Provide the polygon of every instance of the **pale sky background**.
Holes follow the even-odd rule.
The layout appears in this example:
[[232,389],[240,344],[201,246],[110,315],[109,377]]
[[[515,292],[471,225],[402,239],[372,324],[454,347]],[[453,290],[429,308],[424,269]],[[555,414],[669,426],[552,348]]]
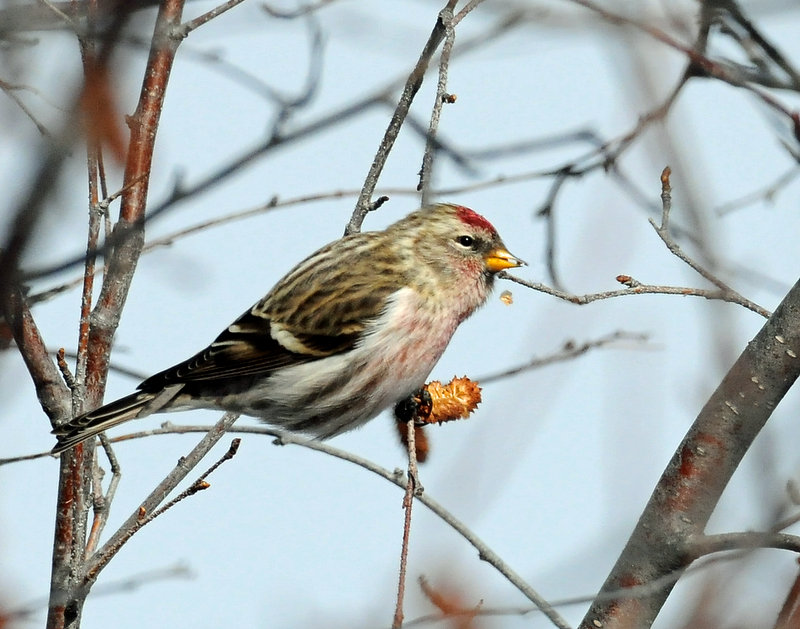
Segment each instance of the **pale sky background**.
[[[484,403],[470,420],[430,430],[433,454],[420,473],[425,490],[464,522],[547,599],[593,594],[605,579],[669,458],[703,404],[763,320],[738,306],[675,296],[635,296],[577,307],[503,281],[489,304],[462,326],[431,377],[481,376],[554,352],[567,341],[586,342],[620,330],[651,335],[647,345],[628,342],[484,387]],[[210,477],[211,488],[185,501],[138,533],[108,566],[84,609],[83,628],[184,627],[389,627],[393,613],[403,518],[401,490],[353,465],[297,447],[276,448],[267,437],[243,436],[239,454]],[[459,99],[442,113],[441,136],[464,152],[585,129],[610,139],[628,131],[675,83],[684,65],[680,55],[650,39],[615,29],[569,2],[516,2],[541,11],[535,21],[452,61],[448,87]],[[798,181],[781,190],[772,204],[758,202],[721,217],[714,208],[769,184],[793,165],[774,132],[776,120],[748,93],[716,82],[696,80],[685,89],[667,121],[666,132],[649,133],[619,163],[651,203],[659,203],[659,171],[673,165],[674,224],[685,225],[690,198],[704,222],[723,277],[749,298],[772,311],[800,272]],[[298,261],[341,234],[356,199],[350,196],[274,211],[185,238],[142,257],[116,339],[115,362],[148,375],[199,351]],[[179,50],[159,131],[150,204],[163,200],[179,176],[190,185],[263,139],[275,112],[269,102],[195,53],[214,53],[283,93],[297,94],[307,73],[310,33],[307,22],[270,19],[256,2],[247,2],[191,34]],[[645,283],[706,287],[702,279],[668,253],[647,221],[647,212],[602,172],[567,183],[557,201],[558,265],[565,288],[578,294],[619,288],[614,276],[625,273]],[[360,188],[392,110],[380,107],[258,161],[208,193],[181,204],[148,226],[148,239],[269,201]],[[325,45],[319,94],[290,125],[301,125],[407,74],[426,40],[443,2],[334,2],[316,17]],[[0,602],[11,610],[47,595],[58,463],[50,458],[0,468]],[[415,586],[421,573],[436,587],[460,590],[466,605],[529,607],[529,603],[456,533],[418,504],[414,509],[406,619],[435,611]],[[711,522],[713,532],[765,529],[785,495],[785,483],[800,476],[797,392],[790,392],[739,469]],[[547,283],[544,222],[536,216],[552,181],[536,179],[439,198],[470,206],[490,218],[512,252],[531,263],[516,275]],[[720,571],[727,617],[749,627],[770,626],[797,569],[795,556],[764,550],[733,573]],[[41,44],[4,57],[3,70],[40,89],[45,99],[25,98],[47,124],[58,125],[61,104],[80,79],[79,57],[72,36],[40,33]],[[54,441],[17,352],[0,353],[1,458],[50,449]],[[156,437],[117,445],[123,476],[107,530],[110,534],[199,438],[189,435]],[[85,157],[77,148],[28,262],[38,265],[80,253],[85,241]],[[0,102],[0,177],[6,217],[26,187],[39,140],[32,124],[6,98]],[[476,164],[472,175],[439,161],[436,186],[446,188],[558,166],[589,151],[590,144],[576,144]],[[800,64],[800,7],[793,3],[745,2],[760,29],[794,62]],[[406,466],[388,414],[332,442],[391,469]],[[49,347],[76,347],[79,290],[37,307],[34,313]],[[378,186],[413,190],[424,147],[418,135],[403,132]],[[123,45],[116,56],[122,111],[132,112],[147,51]],[[655,626],[674,627],[702,588],[704,576],[683,579]],[[513,4],[489,0],[459,25],[457,43],[483,31]],[[102,589],[146,572],[185,565],[192,577],[154,580],[133,591],[103,595]],[[417,208],[418,196],[393,194],[390,202],[365,222],[365,229],[379,228]],[[175,423],[212,423],[218,414],[197,412],[150,418],[111,434]],[[486,627],[549,627],[547,620],[533,615],[485,620]],[[426,124],[436,77],[429,73],[413,111]],[[106,400],[131,392],[139,381],[112,372]],[[624,14],[647,7],[660,17],[660,2],[609,4]],[[668,5],[687,24],[694,24],[694,2]],[[146,10],[130,26],[148,34],[154,15]],[[188,482],[224,452],[231,440],[226,437]],[[187,4],[187,19],[215,6],[199,0]],[[581,620],[585,605],[560,610],[574,626]],[[775,93],[790,108],[800,107],[797,94]],[[722,56],[734,49],[717,35],[713,49]],[[46,611],[42,611],[18,626],[42,626]],[[34,286],[38,290],[75,276],[68,273]],[[513,306],[497,299],[504,288],[513,291]]]

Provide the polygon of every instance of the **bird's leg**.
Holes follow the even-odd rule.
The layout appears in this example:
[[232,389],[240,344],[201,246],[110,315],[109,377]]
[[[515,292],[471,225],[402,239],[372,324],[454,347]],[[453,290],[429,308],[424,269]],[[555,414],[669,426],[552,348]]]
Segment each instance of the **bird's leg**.
[[424,462],[427,457],[429,448],[423,425],[431,415],[433,400],[426,387],[422,387],[421,389],[395,405],[394,412],[401,440],[408,450],[409,456],[409,477],[414,494],[419,495],[424,491],[418,477],[417,462]]
[[396,404],[394,411],[397,421],[405,423],[413,419],[416,425],[423,425],[432,412],[433,399],[424,385],[421,389]]

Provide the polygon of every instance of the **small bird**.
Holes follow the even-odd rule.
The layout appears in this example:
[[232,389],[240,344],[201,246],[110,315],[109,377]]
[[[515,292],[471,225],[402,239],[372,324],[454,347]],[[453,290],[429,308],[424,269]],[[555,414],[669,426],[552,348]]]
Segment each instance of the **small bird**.
[[136,392],[77,417],[54,429],[58,441],[52,452],[57,454],[115,425],[155,413],[203,408],[230,411],[257,417],[275,426],[325,439],[364,424],[385,409],[419,391],[459,325],[488,299],[496,272],[526,264],[509,253],[492,224],[473,210],[454,204],[438,204],[419,209],[384,230],[348,235],[314,252],[282,278],[269,293],[223,331],[207,348],[186,360],[143,381]]

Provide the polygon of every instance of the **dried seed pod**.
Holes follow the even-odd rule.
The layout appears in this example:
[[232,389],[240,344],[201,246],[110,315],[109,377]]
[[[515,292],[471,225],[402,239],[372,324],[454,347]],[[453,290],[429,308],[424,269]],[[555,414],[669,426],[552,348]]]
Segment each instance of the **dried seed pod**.
[[445,385],[438,381],[434,381],[425,386],[432,400],[432,409],[427,419],[420,418],[421,423],[440,423],[467,418],[477,407],[481,400],[481,389],[477,383],[464,376],[460,378],[454,378]]

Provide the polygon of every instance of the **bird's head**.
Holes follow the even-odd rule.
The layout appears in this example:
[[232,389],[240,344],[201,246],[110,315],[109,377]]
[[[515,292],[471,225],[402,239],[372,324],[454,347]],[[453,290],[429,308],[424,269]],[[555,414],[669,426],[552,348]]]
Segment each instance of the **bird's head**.
[[405,250],[412,251],[430,265],[443,269],[450,275],[459,275],[489,277],[502,270],[521,266],[526,263],[510,253],[492,224],[485,218],[471,209],[456,204],[438,204],[425,207],[411,214],[390,228],[397,231],[397,237],[411,240]]

